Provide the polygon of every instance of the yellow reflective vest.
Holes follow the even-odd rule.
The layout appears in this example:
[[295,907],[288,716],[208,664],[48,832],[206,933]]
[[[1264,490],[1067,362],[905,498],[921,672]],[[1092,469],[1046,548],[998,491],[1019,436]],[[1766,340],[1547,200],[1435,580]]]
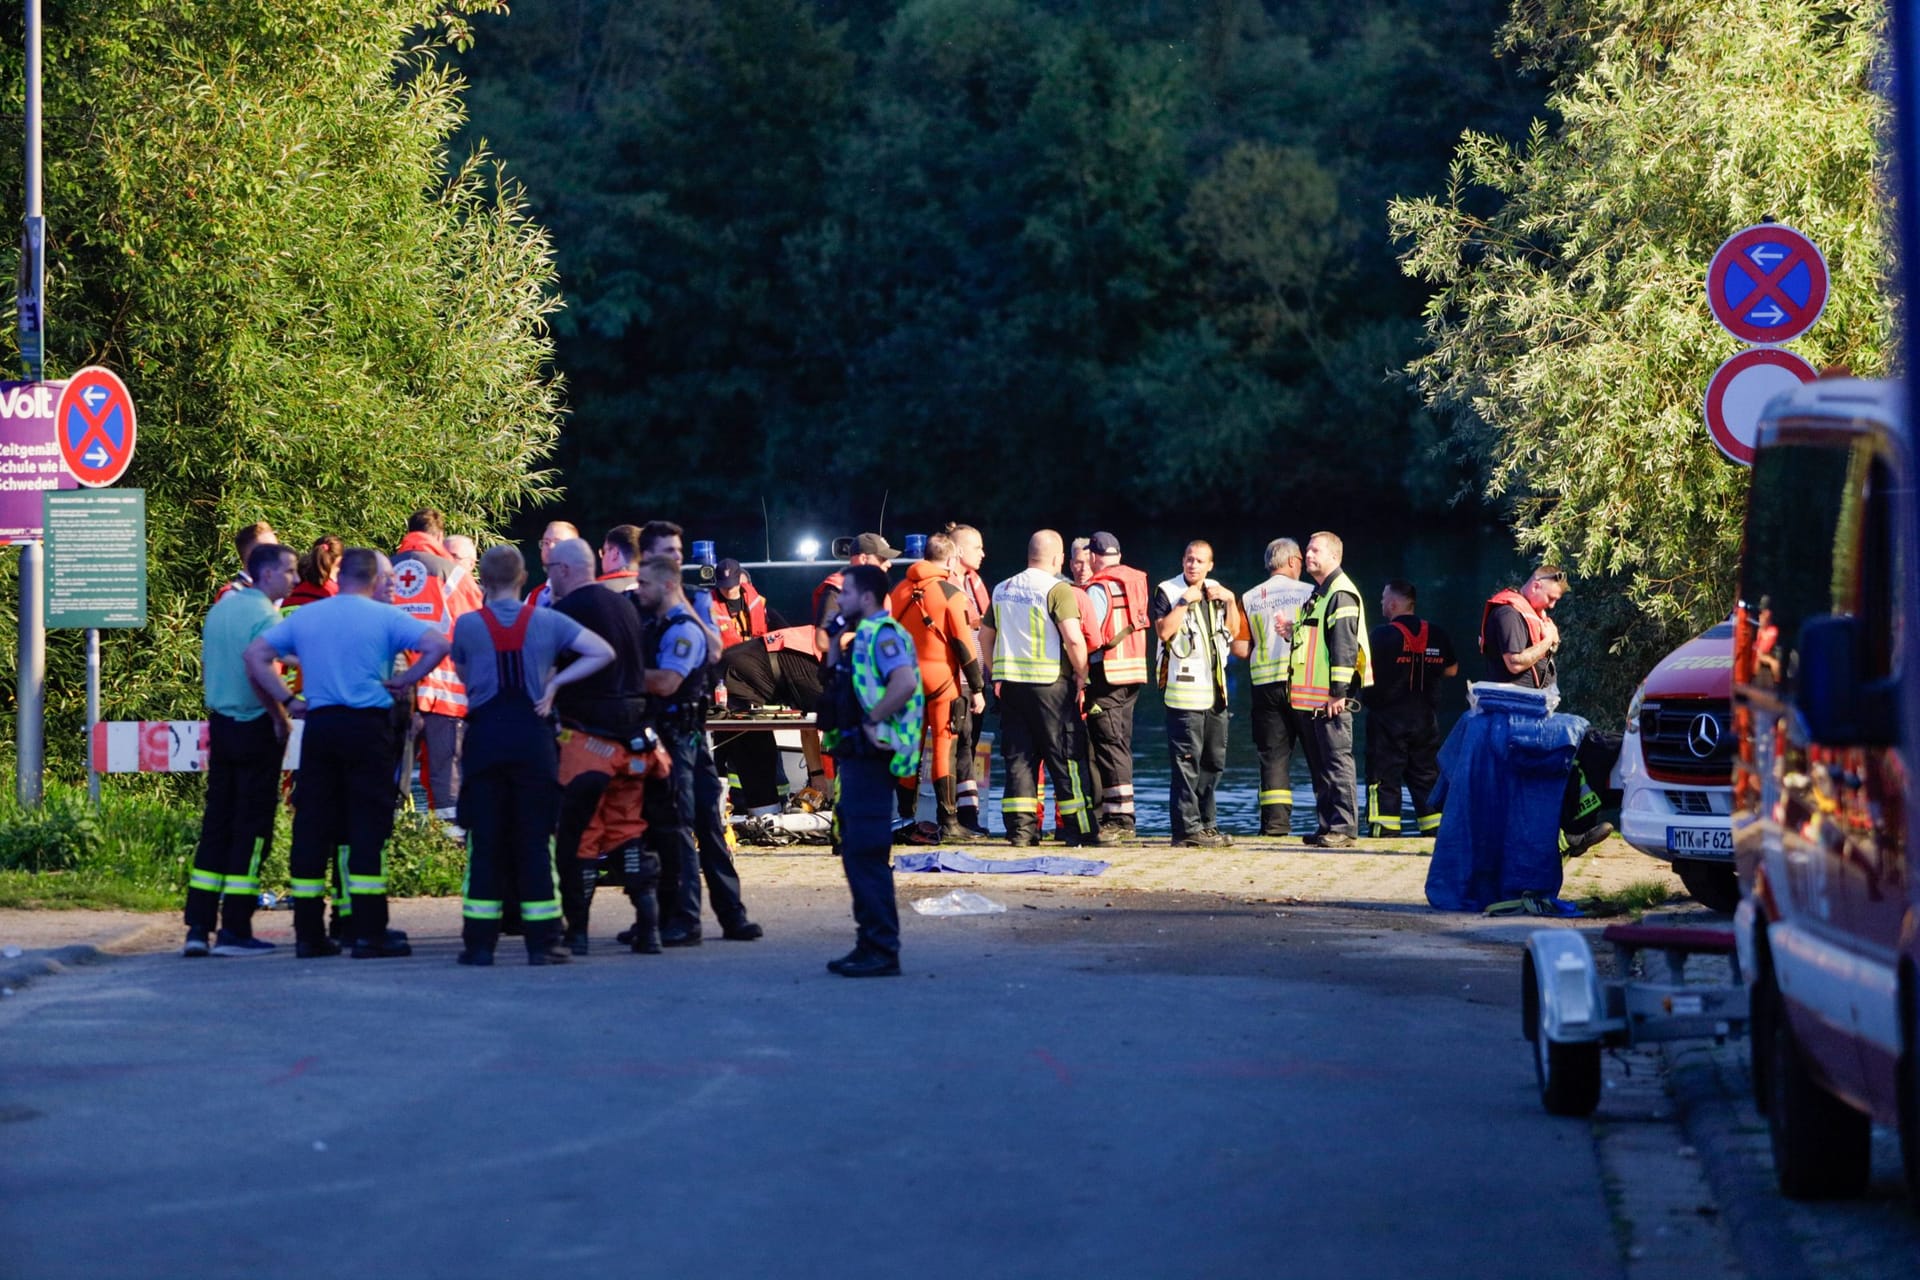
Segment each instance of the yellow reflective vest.
[[[1361,595],[1344,571],[1337,571],[1303,609],[1295,625],[1290,658],[1291,672],[1290,705],[1297,710],[1322,710],[1332,702],[1332,686],[1337,683],[1349,689],[1372,687],[1373,679],[1369,638]],[[1329,635],[1332,624],[1352,618],[1357,632],[1356,667],[1333,666]]]

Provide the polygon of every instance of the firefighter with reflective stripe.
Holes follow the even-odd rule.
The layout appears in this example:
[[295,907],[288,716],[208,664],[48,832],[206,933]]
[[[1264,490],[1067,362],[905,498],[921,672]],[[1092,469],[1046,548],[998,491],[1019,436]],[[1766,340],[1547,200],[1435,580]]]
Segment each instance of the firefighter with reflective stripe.
[[1247,626],[1234,594],[1209,576],[1214,564],[1213,549],[1205,540],[1194,540],[1183,551],[1182,574],[1158,585],[1149,611],[1161,644],[1160,684],[1164,694],[1171,775],[1169,806],[1174,847],[1225,847],[1232,841],[1217,825],[1216,790],[1226,762],[1228,718],[1226,672],[1228,657],[1246,657],[1249,651]]
[[1302,605],[1312,592],[1312,584],[1300,581],[1303,563],[1300,547],[1292,538],[1274,538],[1266,547],[1264,561],[1270,578],[1243,595],[1243,609],[1247,617],[1250,643],[1249,665],[1253,735],[1260,766],[1260,835],[1280,839],[1290,836],[1295,797],[1292,782],[1292,762],[1297,749],[1304,755],[1305,724],[1291,706],[1291,641],[1287,638]]
[[920,763],[925,699],[912,639],[898,621],[886,614],[887,578],[877,566],[861,565],[847,570],[832,633],[820,707],[826,745],[837,761],[834,836],[848,883],[856,926],[856,946],[847,955],[828,963],[828,970],[847,978],[899,975],[899,921],[891,868],[893,794],[898,779],[917,777]]
[[951,540],[941,533],[929,536],[923,558],[908,567],[903,581],[890,594],[890,613],[913,641],[926,700],[925,745],[937,808],[939,841],[963,841],[968,834],[959,826],[955,774],[956,737],[952,730],[953,714],[968,690],[982,687],[981,668],[972,630],[968,627],[963,593],[948,581],[945,566],[952,556]]
[[[966,699],[955,704],[956,764],[956,804],[961,827],[975,836],[987,835],[979,810],[980,781],[976,778],[978,747],[983,732],[985,713],[985,681],[980,686],[970,688]],[[984,560],[984,545],[979,530],[969,525],[950,522],[942,532],[952,541],[953,553],[947,565],[950,582],[961,590],[976,651],[984,658],[986,650],[979,645],[979,630],[991,604],[990,594],[979,572]]]
[[1382,615],[1389,620],[1371,632],[1370,645],[1375,681],[1362,697],[1367,709],[1368,831],[1375,837],[1403,835],[1401,792],[1403,781],[1413,800],[1419,836],[1436,835],[1441,817],[1428,798],[1439,777],[1437,758],[1442,742],[1436,707],[1440,681],[1458,674],[1458,664],[1451,639],[1443,629],[1416,615],[1417,593],[1413,583],[1397,578],[1385,584],[1381,601]]
[[250,550],[247,565],[248,585],[224,594],[210,610],[202,630],[202,665],[208,721],[207,785],[203,821],[190,873],[185,908],[187,935],[183,957],[272,954],[274,945],[253,936],[252,918],[259,896],[259,868],[272,839],[287,724],[279,701],[288,692],[277,679],[271,687],[257,687],[249,677],[243,655],[251,642],[281,619],[275,605],[292,591],[297,570],[294,548],[260,542]]
[[[444,542],[444,519],[439,511],[426,507],[409,516],[408,530],[394,556],[393,605],[449,634],[455,619],[477,606],[478,599],[457,557]],[[460,735],[467,708],[466,690],[451,662],[444,662],[419,683],[414,700],[420,777],[432,815],[451,822],[458,802]]]
[[1089,674],[1085,704],[1090,761],[1100,796],[1099,826],[1104,837],[1119,839],[1133,835],[1136,815],[1132,751],[1135,703],[1148,678],[1148,639],[1153,627],[1149,615],[1152,587],[1144,572],[1122,563],[1121,548],[1113,534],[1101,531],[1088,540],[1093,572],[1084,589],[1089,608],[1083,618],[1089,649]]
[[995,586],[981,636],[985,680],[994,684],[1001,708],[1001,750],[1006,769],[1002,806],[1007,839],[1017,847],[1040,843],[1039,770],[1043,764],[1056,789],[1058,821],[1068,845],[1098,845],[1100,839],[1088,799],[1088,767],[1079,703],[1087,675],[1087,648],[1073,586],[1060,575],[1066,547],[1056,530],[1040,530],[1028,541],[1027,569]]
[[1361,594],[1341,568],[1343,541],[1332,533],[1319,532],[1308,541],[1304,568],[1316,584],[1290,633],[1291,707],[1306,720],[1308,757],[1316,799],[1318,829],[1304,842],[1318,847],[1349,847],[1358,836],[1358,812],[1353,745],[1355,694],[1372,683],[1368,637]]
[[[609,643],[559,611],[522,604],[521,595],[527,576],[521,552],[509,544],[489,549],[478,568],[486,603],[454,624],[451,655],[471,696],[464,748],[467,783],[459,808],[459,823],[466,831],[468,866],[463,888],[462,965],[491,965],[507,897],[517,902],[530,964],[567,963],[571,954],[561,943],[561,905],[553,842],[560,797],[556,752],[550,719],[557,690],[595,674],[614,660]],[[562,651],[575,659],[557,674],[553,668]]]
[[[384,556],[369,548],[350,548],[341,556],[338,595],[299,608],[258,636],[244,653],[250,677],[259,688],[270,689],[280,682],[273,665],[276,658],[297,657],[302,668],[305,717],[289,863],[297,957],[333,956],[341,949],[326,936],[324,905],[326,865],[331,855],[345,862],[355,959],[410,955],[405,934],[388,928],[386,852],[394,821],[395,734],[392,713],[397,699],[410,699],[413,685],[448,655],[450,644],[446,634],[375,597],[388,592],[393,569]],[[394,675],[394,657],[407,650],[420,655],[403,671]],[[297,700],[280,685],[282,707]]]

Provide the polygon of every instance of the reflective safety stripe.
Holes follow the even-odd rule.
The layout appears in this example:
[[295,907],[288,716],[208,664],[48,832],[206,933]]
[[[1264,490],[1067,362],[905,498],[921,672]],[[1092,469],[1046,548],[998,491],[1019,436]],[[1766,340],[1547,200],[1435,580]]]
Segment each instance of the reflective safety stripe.
[[257,879],[249,876],[229,876],[225,878],[224,893],[231,895],[257,895],[259,891],[259,884]]
[[463,900],[463,918],[479,920],[497,920],[503,918],[503,902],[495,900],[479,900],[468,898]]
[[1441,824],[1441,815],[1437,814],[1418,815],[1417,821],[1419,832],[1428,833],[1437,831]]
[[[350,849],[348,845],[338,845],[336,849],[336,854],[339,883],[344,886],[348,883],[347,870]],[[351,892],[342,892],[338,902],[338,911],[341,916],[351,915],[352,909]]]
[[194,868],[190,873],[190,888],[216,893],[221,892],[223,885],[223,876],[217,873]]
[[1047,596],[1063,579],[1031,567],[994,587],[992,599],[998,624],[991,664],[994,679],[1014,683],[1051,684],[1063,676],[1061,637],[1047,610]]
[[1401,833],[1402,827],[1399,804],[1400,797],[1397,793],[1389,799],[1390,811],[1383,813],[1379,784],[1369,784],[1367,789],[1368,801],[1368,821],[1371,827],[1378,828],[1380,834],[1396,835]]
[[349,875],[347,882],[348,893],[359,895],[384,895],[387,891],[387,880],[385,876],[364,877]]
[[1262,807],[1270,805],[1291,805],[1294,801],[1294,794],[1291,788],[1280,788],[1276,789],[1263,790],[1259,793],[1258,802]]
[[326,882],[324,878],[318,879],[296,879],[290,881],[290,896],[297,899],[316,899],[325,897]]
[[1078,763],[1070,763],[1068,783],[1063,794],[1070,797],[1061,799],[1057,805],[1056,815],[1059,820],[1072,816],[1079,831],[1084,835],[1091,834],[1094,825],[1088,810],[1085,787]]
[[539,902],[522,902],[522,919],[528,922],[538,922],[555,920],[561,917],[560,902],[556,899]]
[[1133,815],[1136,811],[1135,802],[1131,799],[1123,799],[1117,800],[1111,799],[1103,802],[1102,811],[1107,814],[1118,815]]
[[1037,814],[1039,807],[1039,801],[1037,797],[1017,797],[1003,795],[1001,802],[1002,813],[1023,814]]

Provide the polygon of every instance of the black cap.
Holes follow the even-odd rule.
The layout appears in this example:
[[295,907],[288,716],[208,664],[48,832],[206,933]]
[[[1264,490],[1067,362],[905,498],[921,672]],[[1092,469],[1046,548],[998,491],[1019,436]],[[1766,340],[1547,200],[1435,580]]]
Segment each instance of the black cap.
[[856,540],[855,549],[856,553],[877,557],[888,561],[900,558],[905,554],[901,551],[890,546],[884,537],[876,533],[861,533]]
[[737,585],[746,574],[738,559],[727,558],[719,561],[716,567],[716,583],[720,589],[730,589]]
[[1090,541],[1090,550],[1097,555],[1120,554],[1120,545],[1114,535],[1108,532],[1101,531],[1093,534]]

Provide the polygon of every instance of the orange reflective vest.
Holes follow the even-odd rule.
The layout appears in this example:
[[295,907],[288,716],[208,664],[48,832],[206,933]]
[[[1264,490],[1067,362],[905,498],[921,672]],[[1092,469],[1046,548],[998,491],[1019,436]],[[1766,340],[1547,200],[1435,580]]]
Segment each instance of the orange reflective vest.
[[[415,550],[451,560],[441,545],[426,534],[410,532],[401,544],[395,560],[392,604],[449,634],[456,618],[469,611],[468,596],[449,586],[445,578],[426,563],[405,553]],[[467,691],[449,656],[425,676],[415,688],[415,708],[421,712],[464,718],[467,712]]]
[[1083,619],[1091,654],[1098,655],[1106,682],[1116,686],[1145,684],[1148,678],[1148,636],[1150,631],[1149,608],[1152,587],[1144,572],[1130,566],[1120,565],[1097,572],[1088,584],[1102,586],[1108,602],[1107,618],[1096,626],[1090,610]]
[[723,597],[717,591],[711,594],[711,615],[712,621],[721,638],[723,648],[730,648],[751,637],[759,637],[767,635],[766,606],[764,599],[750,583],[742,583],[742,596],[747,608],[746,628],[743,633]]

